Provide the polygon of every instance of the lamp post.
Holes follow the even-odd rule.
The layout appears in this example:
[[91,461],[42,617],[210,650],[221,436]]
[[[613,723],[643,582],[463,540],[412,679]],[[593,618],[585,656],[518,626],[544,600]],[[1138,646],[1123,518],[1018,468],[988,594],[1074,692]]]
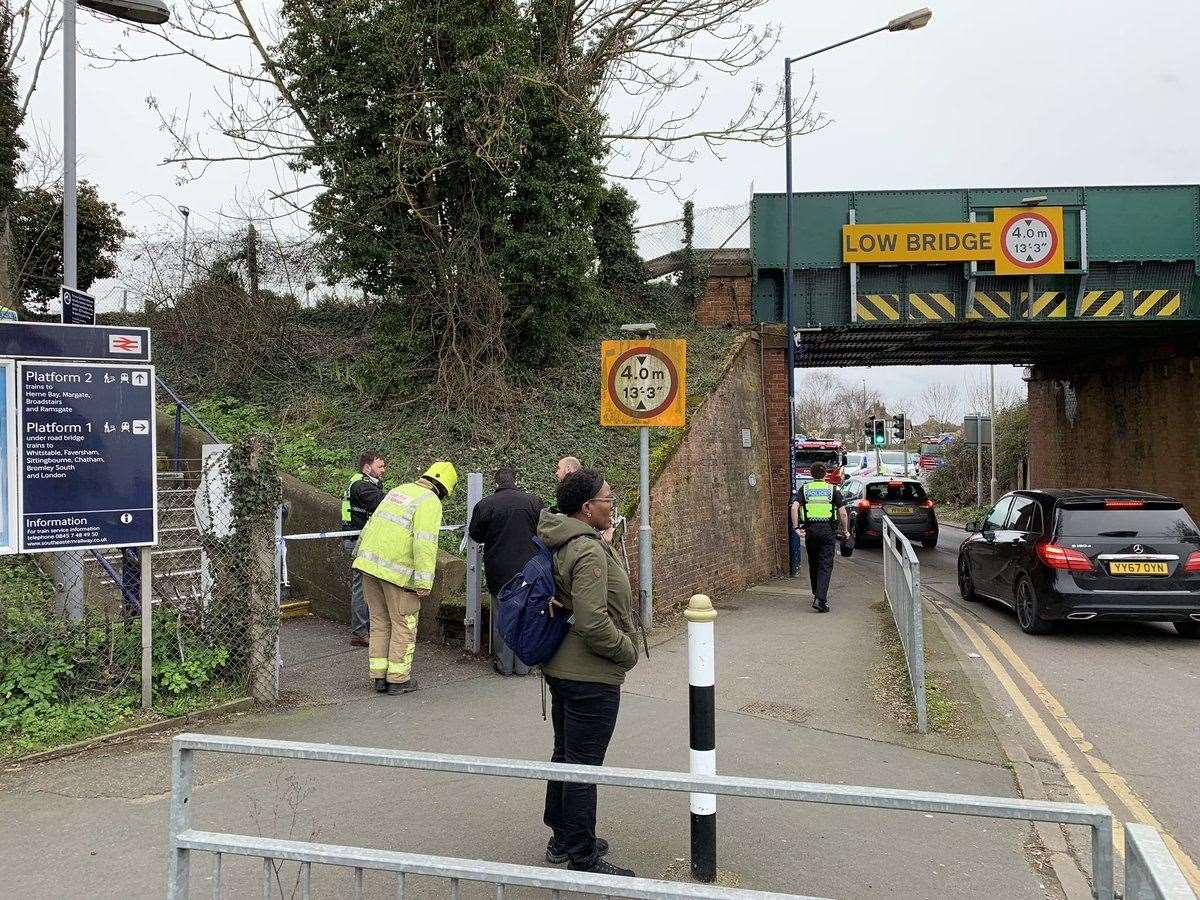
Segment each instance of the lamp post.
[[183,218],[183,225],[181,267],[179,293],[179,298],[182,298],[185,285],[186,275],[187,251],[188,228],[189,222],[190,210],[186,205],[181,205],[177,208]]
[[786,156],[785,268],[784,293],[787,335],[788,437],[787,465],[789,486],[792,481],[792,462],[791,449],[795,426],[794,402],[795,398],[795,344],[793,298],[794,293],[793,244],[793,179],[791,78],[792,64],[885,31],[896,32],[920,29],[930,22],[933,14],[928,8],[922,8],[891,20],[885,25],[805,54],[784,59],[785,138]]
[[[76,6],[81,5],[120,19],[146,24],[162,24],[169,20],[169,12],[163,0],[64,0],[63,19],[64,133],[63,216],[63,285],[73,289],[78,289],[77,230],[77,152],[76,129]],[[81,620],[84,614],[82,555],[78,550],[55,554],[55,579],[64,616],[73,621]]]

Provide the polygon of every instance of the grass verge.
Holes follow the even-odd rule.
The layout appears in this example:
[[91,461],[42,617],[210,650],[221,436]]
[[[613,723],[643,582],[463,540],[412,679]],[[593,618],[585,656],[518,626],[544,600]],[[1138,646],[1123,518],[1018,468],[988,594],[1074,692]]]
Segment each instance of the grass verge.
[[[880,621],[879,638],[882,660],[873,674],[873,690],[877,701],[902,728],[915,731],[917,726],[916,709],[902,642],[885,599],[873,605]],[[950,697],[950,686],[943,675],[927,672],[925,680],[926,703],[930,732],[953,736],[963,731],[964,727],[959,703]]]

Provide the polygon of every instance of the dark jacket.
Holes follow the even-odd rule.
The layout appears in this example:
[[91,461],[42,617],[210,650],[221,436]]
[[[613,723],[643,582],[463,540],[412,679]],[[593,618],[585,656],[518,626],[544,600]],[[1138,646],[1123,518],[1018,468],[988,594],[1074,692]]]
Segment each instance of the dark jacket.
[[574,618],[571,628],[555,655],[541,668],[546,675],[563,679],[619,685],[624,682],[625,675],[638,661],[632,590],[628,576],[610,545],[604,543],[590,526],[573,517],[543,512],[539,520],[538,535],[550,550],[554,551],[554,567],[557,599]]
[[530,539],[535,535],[539,515],[544,506],[541,499],[516,487],[498,489],[476,505],[469,527],[469,536],[484,547],[484,564],[488,591],[494,597],[507,582],[520,571],[536,551]]
[[348,496],[350,504],[351,521],[345,528],[359,530],[364,528],[371,515],[386,496],[386,492],[380,482],[367,475],[349,484]]

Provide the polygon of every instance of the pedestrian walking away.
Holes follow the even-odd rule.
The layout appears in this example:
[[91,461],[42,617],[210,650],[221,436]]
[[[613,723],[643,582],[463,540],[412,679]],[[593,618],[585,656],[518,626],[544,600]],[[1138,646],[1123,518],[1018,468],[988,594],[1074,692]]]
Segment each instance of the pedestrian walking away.
[[[359,473],[351,478],[343,494],[341,508],[342,530],[361,531],[386,494],[381,483],[387,464],[380,454],[373,450],[364,450],[359,457]],[[359,571],[350,567],[350,584],[351,594],[350,611],[351,645],[368,647],[369,615],[363,592],[362,576]],[[344,548],[352,560],[357,542],[357,536],[344,539]]]
[[377,691],[392,694],[406,693],[417,689],[417,682],[411,676],[421,599],[430,594],[434,581],[444,502],[457,484],[458,474],[450,462],[440,461],[433,464],[417,482],[403,484],[388,493],[369,520],[359,541],[353,566],[363,574],[363,588],[370,615],[369,670]]
[[802,485],[796,500],[792,504],[791,515],[794,534],[804,542],[813,597],[813,608],[819,612],[829,612],[828,591],[833,568],[837,543],[848,535],[848,517],[841,491],[824,480],[826,472],[823,463],[814,463],[811,470],[813,480]]
[[[538,537],[554,554],[554,576],[560,613],[572,617],[572,626],[555,655],[541,667],[552,696],[553,762],[601,766],[615,728],[625,674],[638,662],[632,590],[627,573],[610,546],[597,538],[611,526],[615,501],[610,485],[594,470],[582,469],[565,477],[556,491],[558,513],[543,511],[538,524]],[[545,854],[549,863],[567,862],[571,869],[611,875],[633,876],[633,872],[608,862],[609,842],[596,837],[597,787],[593,784],[548,782],[543,820],[552,832]]]
[[[476,504],[468,529],[470,538],[483,546],[484,572],[489,593],[494,600],[506,584],[523,569],[536,550],[532,540],[537,530],[539,516],[545,505],[541,499],[517,486],[515,469],[505,467],[496,471],[496,491]],[[504,643],[499,634],[497,615],[491,618],[491,642],[494,668],[502,675],[526,675],[529,670]]]

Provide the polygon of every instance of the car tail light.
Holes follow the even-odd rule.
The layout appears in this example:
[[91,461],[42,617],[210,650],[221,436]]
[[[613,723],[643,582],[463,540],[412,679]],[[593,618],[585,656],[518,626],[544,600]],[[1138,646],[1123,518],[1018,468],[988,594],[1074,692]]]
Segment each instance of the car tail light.
[[928,509],[933,509],[935,504],[931,499],[928,499],[918,505]]
[[878,508],[882,507],[882,502],[878,501],[871,501],[867,499],[861,499],[856,502],[857,508],[861,510],[867,510],[871,508]]
[[1185,563],[1184,568],[1184,572],[1196,572],[1200,573],[1200,551],[1195,551],[1190,554]]
[[1145,506],[1145,502],[1141,500],[1110,499],[1103,502],[1106,509],[1127,509],[1142,508]]
[[1048,543],[1038,545],[1037,550],[1040,559],[1051,568],[1070,571],[1089,572],[1094,571],[1092,562],[1087,556],[1079,551]]

